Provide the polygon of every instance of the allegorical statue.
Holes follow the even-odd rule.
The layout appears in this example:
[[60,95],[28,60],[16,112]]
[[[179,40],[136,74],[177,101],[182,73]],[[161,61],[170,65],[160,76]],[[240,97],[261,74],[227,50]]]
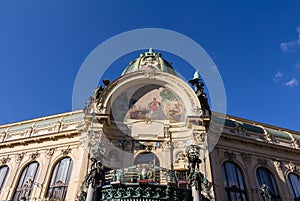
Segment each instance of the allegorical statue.
[[100,110],[102,106],[100,105],[99,105],[101,101],[101,96],[106,86],[107,87],[110,83],[110,81],[106,79],[102,81],[104,85],[104,88],[100,83],[98,86],[93,92],[93,96],[89,97],[88,104],[87,102],[85,109],[84,107],[83,111],[85,114],[89,114],[96,111],[96,112]]
[[206,93],[204,93],[204,84],[201,80],[197,71],[194,74],[194,75],[193,79],[189,80],[189,83],[195,87],[195,92],[199,100],[201,105],[201,109],[203,110],[204,115],[208,115],[211,116],[211,112],[207,97],[206,98]]
[[106,79],[102,81],[104,85],[104,87],[101,87],[103,86],[99,84],[97,88],[97,89],[94,90],[94,92],[93,96],[96,103],[99,103],[101,95],[105,87],[107,87],[110,83],[110,81]]

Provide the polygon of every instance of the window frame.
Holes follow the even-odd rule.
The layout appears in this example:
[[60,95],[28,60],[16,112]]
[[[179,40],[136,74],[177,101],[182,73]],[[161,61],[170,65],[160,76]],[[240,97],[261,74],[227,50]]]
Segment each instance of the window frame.
[[[33,161],[29,163],[23,168],[19,177],[18,180],[16,187],[14,191],[13,197],[13,201],[18,201],[23,197],[28,197],[30,198],[32,191],[34,187],[34,184],[36,181],[38,173],[39,173],[40,165],[37,161]],[[29,179],[26,181],[25,181],[28,176],[28,171],[32,165],[33,165],[35,164],[37,165],[34,170],[34,175],[32,180],[30,179]],[[27,181],[29,181],[31,180],[33,182],[27,183]],[[30,184],[29,187],[24,185],[28,185],[26,184]],[[21,185],[20,183],[21,181]],[[27,191],[29,192],[26,192]]]
[[[224,188],[226,197],[226,201],[230,201],[233,200],[231,193],[235,193],[235,196],[241,196],[242,199],[240,200],[248,201],[248,197],[246,189],[245,179],[244,178],[244,174],[241,168],[237,163],[230,161],[229,162],[228,160],[223,162],[221,167],[222,171],[222,175]],[[229,182],[230,180],[228,175],[227,164],[230,165],[232,165],[234,169],[235,177],[234,179],[236,180],[238,184],[237,189],[233,189],[236,191],[233,191],[232,187],[228,186],[230,185]],[[245,198],[244,200],[242,196],[246,197]],[[233,199],[236,200],[236,198]],[[225,185],[226,182],[226,187]],[[242,185],[241,183],[242,181]],[[242,188],[243,186],[243,190]]]
[[[269,191],[269,192],[271,196],[271,200],[274,201],[281,201],[280,192],[279,194],[278,186],[275,179],[274,175],[268,168],[261,166],[256,169],[256,176],[258,183],[260,189],[263,184],[267,185],[270,190],[272,190],[271,192]],[[267,172],[268,183],[271,183],[272,185],[273,186],[268,186],[267,184],[263,182],[261,177],[260,176],[259,172],[260,170],[265,172],[266,174]],[[278,193],[274,195],[274,192],[272,192],[274,190],[278,191],[276,192]],[[261,192],[262,199],[263,201],[263,196]],[[261,175],[263,173],[262,171]],[[275,189],[274,188],[275,186]]]
[[294,200],[296,201],[300,201],[300,194],[300,192],[298,197],[295,197],[298,195],[296,195],[294,187],[292,181],[291,183],[291,178],[290,176],[292,175],[297,177],[299,185],[299,190],[300,188],[300,177],[299,175],[292,172],[290,172],[289,174],[288,172],[287,178],[289,187],[292,194]]
[[[49,199],[65,200],[69,186],[70,181],[72,173],[73,167],[73,161],[71,157],[65,157],[63,158],[62,158],[56,162],[52,170],[50,179],[49,183],[47,187],[46,194],[46,198]],[[64,171],[60,169],[62,167],[61,164],[63,160],[68,160],[68,167],[66,173],[62,172]],[[62,174],[66,176],[65,178],[65,182],[61,181],[58,181],[57,175]],[[56,189],[60,190],[60,197],[52,197],[55,196]]]
[[[9,167],[6,165],[4,165],[0,167],[0,172],[5,168],[6,168],[5,172],[6,171],[3,180],[1,177],[0,180],[0,194],[3,188],[5,183],[8,176],[9,171]],[[2,179],[2,183],[1,181]]]

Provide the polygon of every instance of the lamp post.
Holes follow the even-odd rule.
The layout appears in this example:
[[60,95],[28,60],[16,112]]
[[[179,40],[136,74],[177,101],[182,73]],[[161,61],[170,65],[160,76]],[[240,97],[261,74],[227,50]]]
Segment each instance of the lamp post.
[[202,178],[199,167],[201,162],[202,162],[199,157],[200,157],[200,149],[199,145],[194,144],[187,146],[186,152],[188,159],[189,164],[188,166],[189,170],[188,181],[190,186],[192,190],[193,201],[200,201],[201,183]]
[[88,189],[86,199],[86,201],[95,201],[98,199],[99,195],[97,195],[97,189],[99,184],[102,179],[104,173],[103,172],[103,167],[102,163],[98,161],[94,158],[91,158],[92,162],[93,162],[91,165],[91,169],[87,177],[88,184]]

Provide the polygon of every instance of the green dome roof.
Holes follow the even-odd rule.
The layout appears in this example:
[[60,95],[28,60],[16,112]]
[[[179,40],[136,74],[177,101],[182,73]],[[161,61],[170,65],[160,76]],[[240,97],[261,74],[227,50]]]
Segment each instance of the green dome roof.
[[129,66],[123,71],[122,75],[123,75],[138,71],[151,71],[149,72],[156,71],[160,71],[169,73],[174,75],[178,75],[177,74],[172,66],[172,64],[161,57],[161,53],[152,51],[152,48],[150,48],[149,51],[142,54],[140,54],[140,56],[132,62],[130,62]]

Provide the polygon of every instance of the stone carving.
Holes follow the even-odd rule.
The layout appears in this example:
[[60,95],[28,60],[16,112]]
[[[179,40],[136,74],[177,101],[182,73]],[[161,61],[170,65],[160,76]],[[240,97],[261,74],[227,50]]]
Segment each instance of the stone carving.
[[37,150],[36,152],[31,154],[30,157],[31,160],[34,160],[39,157],[40,154],[39,154]]
[[236,122],[235,121],[236,128],[235,126],[236,132],[236,133],[244,135],[246,134],[245,129],[241,126],[242,125],[238,123]]
[[258,163],[264,166],[267,166],[267,160],[265,159],[259,159],[261,158],[257,159]]
[[85,107],[84,107],[83,111],[85,115],[91,114],[93,112],[94,102],[94,97],[89,97],[88,102],[87,102]]
[[193,108],[193,111],[196,116],[200,116],[203,115],[203,111],[200,107],[196,106]]
[[271,135],[265,130],[263,135],[264,139],[268,142],[272,142],[273,141]]
[[277,170],[281,170],[282,169],[281,166],[281,161],[276,159],[273,161],[275,167]]
[[289,162],[288,167],[288,169],[292,172],[294,172],[296,170],[296,166],[293,162]]
[[7,135],[7,132],[5,131],[3,131],[1,135],[0,141],[3,142],[4,142]]
[[296,148],[300,148],[300,143],[299,145],[298,139],[297,141],[294,137],[292,140],[293,147],[294,146]]
[[34,129],[31,125],[27,130],[25,135],[28,137],[30,137],[34,131]]
[[17,162],[21,162],[24,157],[26,153],[24,152],[17,154],[15,160]]
[[233,160],[236,159],[236,155],[232,152],[230,152],[226,151],[225,153],[224,151],[224,156],[228,158],[229,160]]
[[201,132],[197,131],[199,132],[194,132],[193,134],[195,142],[198,144],[202,144],[204,142],[205,138],[205,132]]
[[61,152],[64,156],[67,156],[70,152],[71,154],[71,151],[70,144],[66,149],[62,149]]
[[183,153],[185,152],[179,152],[178,154],[177,152],[175,163],[183,162],[187,162],[187,159],[185,154]]
[[98,87],[94,90],[93,95],[94,96],[89,97],[87,104],[86,102],[86,106],[83,110],[83,111],[85,115],[89,115],[95,112],[98,113],[100,113],[102,111],[103,107],[101,102],[104,90],[110,83],[110,81],[108,80],[103,80],[104,87],[102,87],[99,83]]
[[60,121],[58,121],[54,126],[54,131],[57,132],[61,131],[63,123]]
[[53,156],[54,152],[55,152],[55,148],[51,148],[47,150],[46,155],[50,157]]
[[251,162],[251,154],[245,153],[241,153],[241,156],[244,162],[246,162],[248,164],[252,163]]
[[170,127],[164,127],[164,136],[165,138],[169,138],[171,134],[169,128]]
[[9,154],[7,157],[4,157],[0,159],[1,165],[3,165],[9,162],[10,160]]
[[144,150],[148,152],[153,151],[151,150],[156,148],[152,145],[152,142],[145,142],[144,144],[145,148],[146,149]]

